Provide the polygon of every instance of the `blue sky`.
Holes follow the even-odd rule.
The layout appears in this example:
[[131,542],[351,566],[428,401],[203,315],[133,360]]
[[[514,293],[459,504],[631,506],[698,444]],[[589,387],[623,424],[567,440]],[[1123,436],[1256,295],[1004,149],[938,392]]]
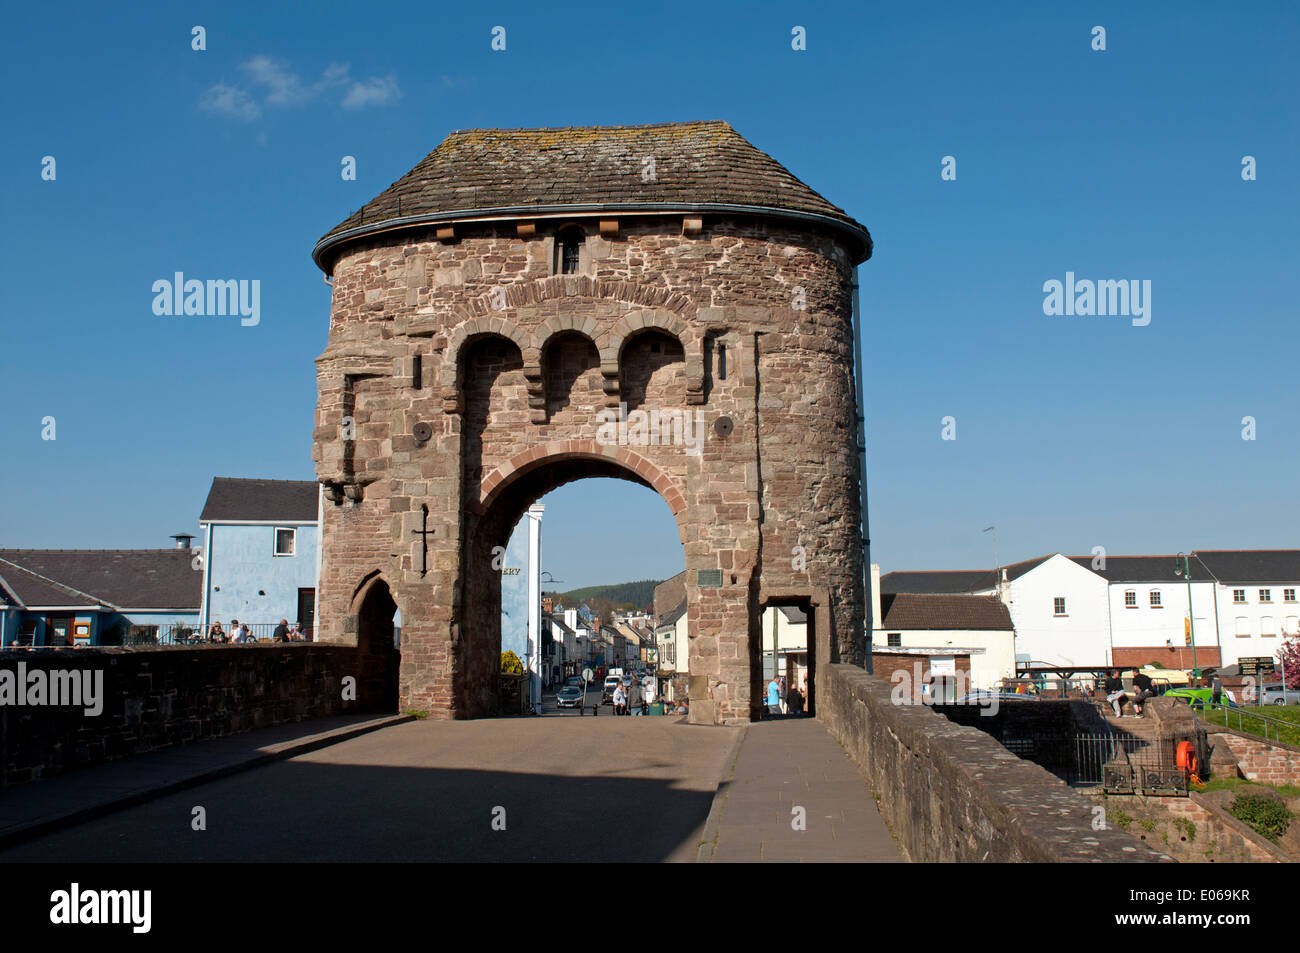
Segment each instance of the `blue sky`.
[[[872,230],[877,252],[861,269],[873,555],[887,569],[991,565],[990,524],[996,524],[1003,562],[1052,551],[1116,553],[1297,546],[1296,293],[1297,7],[1279,2],[1231,12],[1212,4],[1105,4],[858,4],[418,5],[377,18],[354,4],[68,5],[57,18],[38,6],[9,9],[0,45],[6,137],[0,167],[4,190],[0,442],[4,450],[0,544],[27,547],[149,547],[193,526],[213,475],[309,479],[315,358],[325,346],[330,292],[309,257],[314,240],[416,163],[452,129],[482,126],[554,126],[722,118]],[[547,500],[546,567],[573,586],[671,574],[683,561],[668,508],[638,486],[601,481],[565,488]],[[153,315],[151,283],[174,273],[261,281],[261,321]],[[1066,275],[1152,281],[1151,324],[1136,328],[1124,317],[1045,317],[1042,283]],[[636,546],[598,547],[613,526]],[[357,157],[357,181],[340,178],[341,156]],[[957,181],[940,181],[940,160],[956,157]],[[507,51],[490,50],[494,25],[507,27]],[[1256,156],[1258,180],[1242,181],[1242,156]],[[1107,51],[1091,50],[1092,26],[1107,28]],[[807,50],[791,50],[793,26],[807,28]],[[207,50],[191,50],[193,25],[205,26]],[[1256,440],[1241,440],[1243,416],[1256,418]],[[957,440],[941,440],[943,417],[955,417]],[[41,440],[44,417],[55,417],[57,440]],[[45,155],[56,158],[56,180],[40,178]]]

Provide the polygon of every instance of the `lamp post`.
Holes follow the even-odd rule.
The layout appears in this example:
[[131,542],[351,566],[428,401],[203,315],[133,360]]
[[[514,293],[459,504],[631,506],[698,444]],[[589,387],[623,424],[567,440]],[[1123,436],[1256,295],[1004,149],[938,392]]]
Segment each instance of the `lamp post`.
[[1187,583],[1188,603],[1188,633],[1191,643],[1193,658],[1193,668],[1192,675],[1195,680],[1199,680],[1200,674],[1197,663],[1194,627],[1194,615],[1192,605],[1192,596],[1189,557],[1180,552],[1175,559],[1175,574],[1185,577]]

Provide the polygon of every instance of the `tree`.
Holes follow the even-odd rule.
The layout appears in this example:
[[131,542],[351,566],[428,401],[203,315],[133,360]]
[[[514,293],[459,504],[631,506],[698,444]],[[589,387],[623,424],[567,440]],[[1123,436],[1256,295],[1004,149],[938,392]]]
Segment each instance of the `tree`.
[[501,654],[501,670],[503,673],[519,675],[524,673],[524,668],[522,663],[514,651],[506,651]]
[[1284,676],[1286,689],[1300,689],[1300,636],[1293,636],[1284,640],[1277,653]]

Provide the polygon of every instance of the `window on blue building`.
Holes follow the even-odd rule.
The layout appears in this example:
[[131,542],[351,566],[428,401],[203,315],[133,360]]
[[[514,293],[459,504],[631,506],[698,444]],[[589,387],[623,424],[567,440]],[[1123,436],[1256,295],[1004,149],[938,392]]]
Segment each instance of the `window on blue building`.
[[295,542],[296,530],[291,528],[277,528],[275,531],[275,556],[293,556],[295,552]]

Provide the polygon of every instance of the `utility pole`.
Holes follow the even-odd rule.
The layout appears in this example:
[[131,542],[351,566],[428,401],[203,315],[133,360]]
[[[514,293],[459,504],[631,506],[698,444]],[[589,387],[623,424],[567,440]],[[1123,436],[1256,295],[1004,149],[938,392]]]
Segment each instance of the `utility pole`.
[[998,553],[998,549],[995,524],[986,528],[981,532],[991,532],[995,551],[995,583],[999,597],[1001,596],[1001,582],[999,568],[1000,566]]
[[1195,680],[1199,680],[1200,674],[1197,663],[1194,627],[1194,615],[1192,605],[1192,596],[1189,557],[1180,552],[1175,558],[1175,574],[1185,577],[1187,584],[1188,614],[1188,636],[1191,642],[1193,661],[1193,668],[1192,675]]

